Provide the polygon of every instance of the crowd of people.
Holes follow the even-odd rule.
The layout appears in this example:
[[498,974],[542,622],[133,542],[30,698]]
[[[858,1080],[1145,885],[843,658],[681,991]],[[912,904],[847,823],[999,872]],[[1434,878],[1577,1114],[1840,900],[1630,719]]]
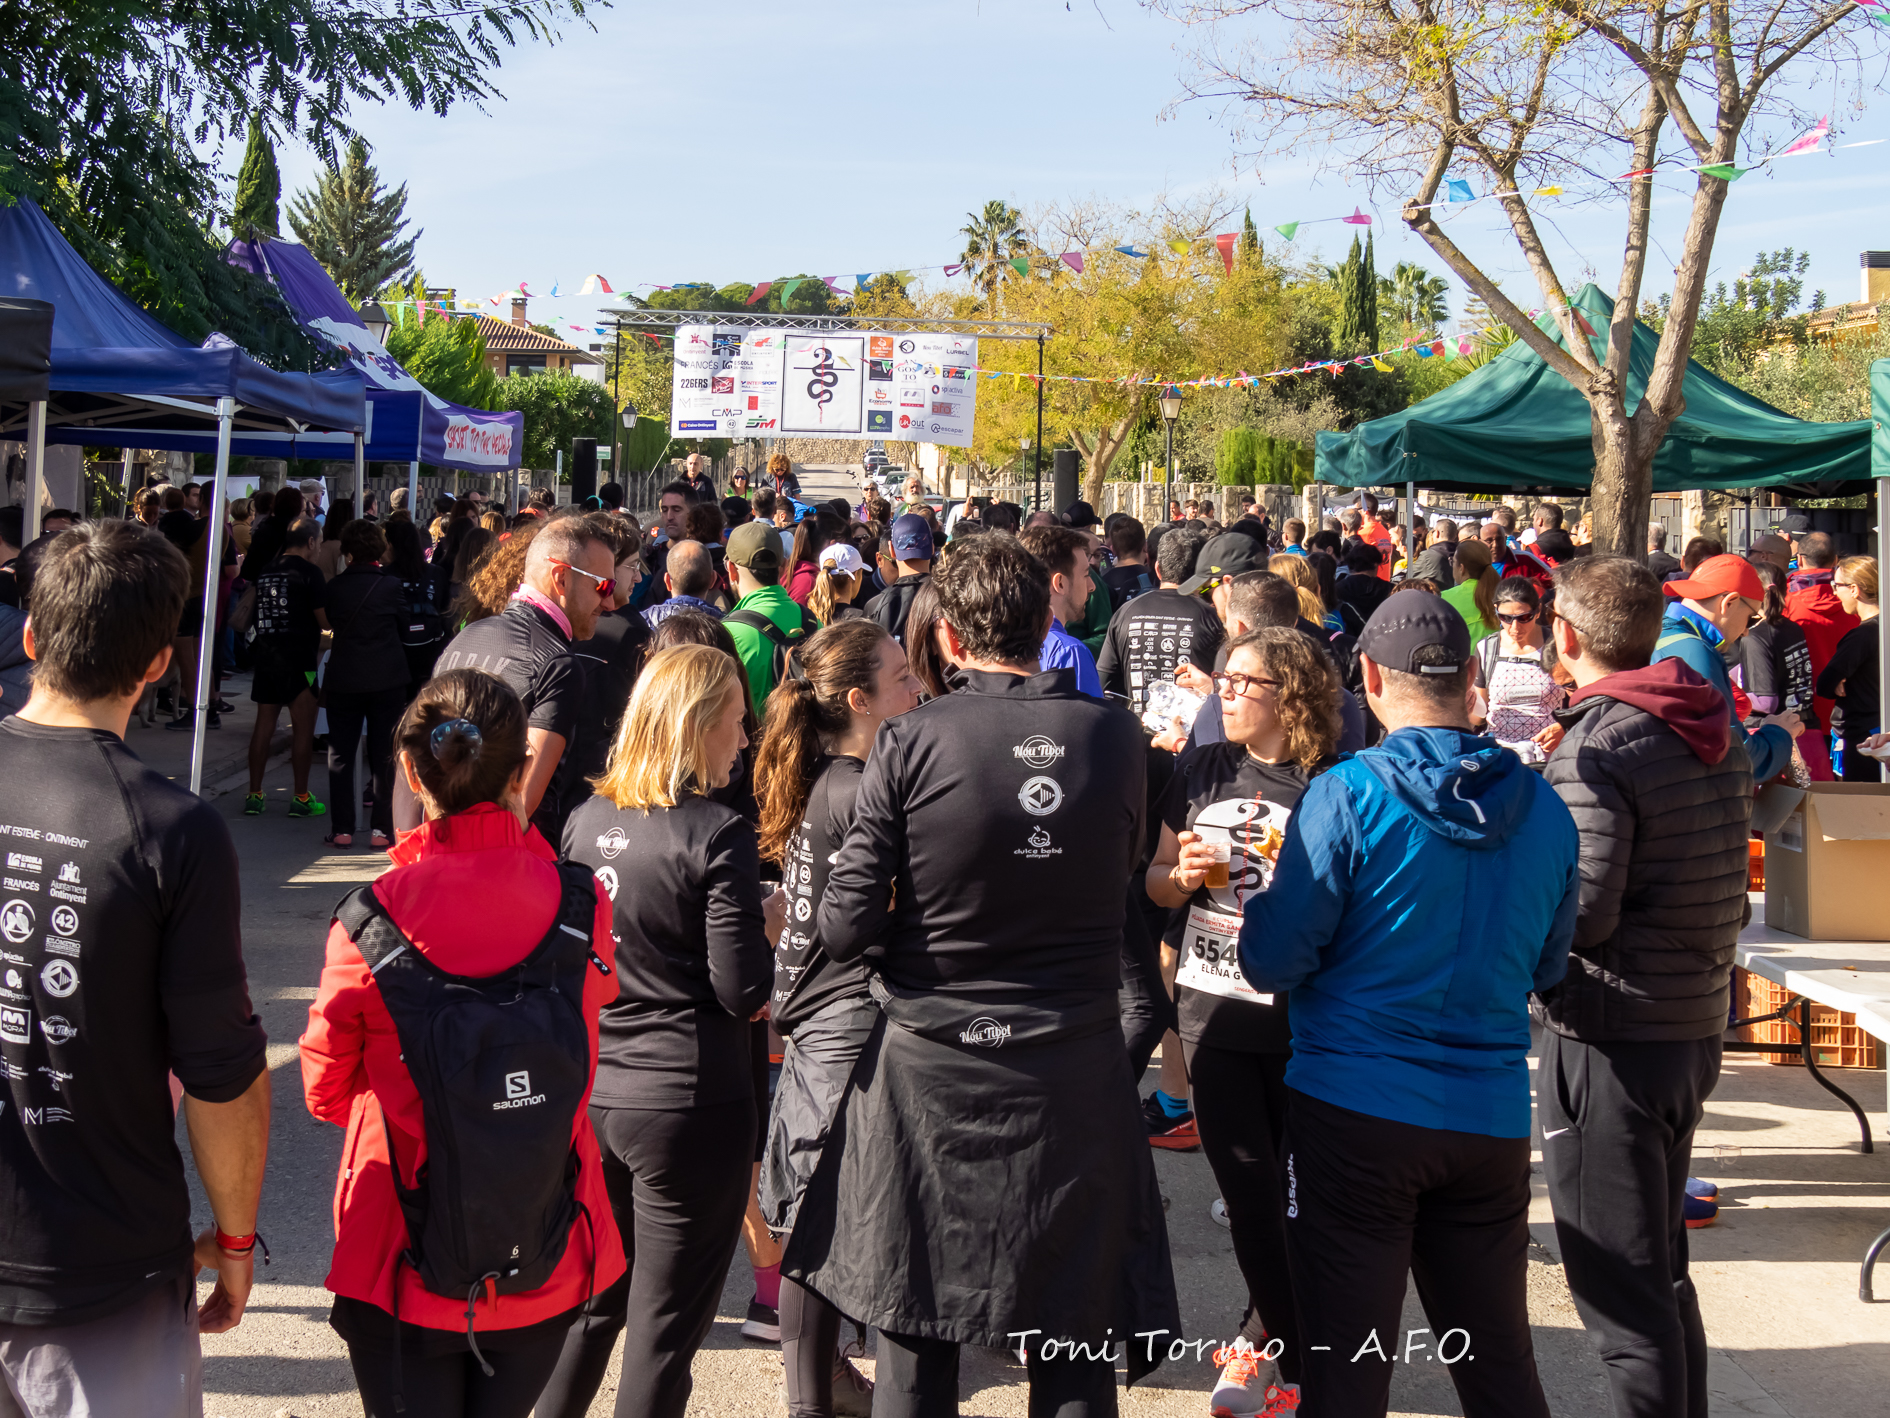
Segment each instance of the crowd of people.
[[[336,1187],[331,1309],[369,1415],[585,1415],[621,1343],[616,1413],[680,1418],[738,1244],[755,1274],[743,1335],[780,1346],[791,1418],[954,1414],[963,1345],[1007,1350],[1025,1370],[1033,1414],[1113,1415],[1118,1385],[1211,1353],[1218,1416],[1383,1414],[1395,1364],[1428,1342],[1473,1418],[1547,1413],[1525,1305],[1532,1115],[1575,1304],[1595,1338],[1617,1412],[1705,1415],[1708,1361],[1685,1231],[1713,1219],[1712,1187],[1689,1177],[1691,1140],[1719,1072],[1755,787],[1777,777],[1875,776],[1877,564],[1792,524],[1741,558],[1698,540],[1669,578],[1573,539],[1549,503],[1520,538],[1508,507],[1464,537],[1445,520],[1404,541],[1368,494],[1315,531],[1255,505],[1172,507],[1169,521],[929,501],[915,478],[894,507],[869,477],[860,502],[805,503],[787,465],[722,496],[693,457],[644,529],[612,485],[578,508],[539,498],[511,518],[450,498],[423,528],[400,497],[382,518],[287,487],[232,537],[231,615],[260,705],[245,814],[260,814],[269,733],[290,712],[294,817],[331,815],[329,842],[351,847],[361,809],[392,868],[336,907],[300,1053],[308,1112],[346,1130]],[[30,670],[23,704],[5,676],[3,1051],[12,1105],[0,1114],[0,1412],[201,1414],[199,1335],[236,1326],[252,1289],[270,1120],[264,1036],[244,979],[235,844],[221,813],[143,766],[123,743],[131,713],[174,669],[204,576],[189,499],[150,518],[67,523],[5,569]],[[1201,1151],[1246,1293],[1225,1297],[1225,1340],[1184,1336],[1154,1152]],[[171,1117],[180,1106],[213,1217],[196,1236]],[[326,718],[332,811],[307,791],[318,699]],[[1398,1327],[1411,1274],[1431,1325],[1425,1342]],[[878,1332],[870,1383],[847,1333]]]

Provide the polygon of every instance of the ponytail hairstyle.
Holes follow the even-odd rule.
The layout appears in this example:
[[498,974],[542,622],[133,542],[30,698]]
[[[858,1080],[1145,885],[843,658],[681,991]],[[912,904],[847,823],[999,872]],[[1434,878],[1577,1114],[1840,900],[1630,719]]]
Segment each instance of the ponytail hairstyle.
[[804,814],[814,767],[827,743],[846,731],[853,714],[847,699],[854,688],[870,698],[875,690],[882,647],[890,635],[876,622],[861,618],[823,627],[792,652],[787,672],[768,698],[755,769],[756,794],[760,805],[759,847],[762,858],[782,863]]
[[396,731],[395,748],[412,763],[427,807],[448,818],[482,804],[502,802],[509,784],[527,757],[526,715],[520,698],[502,679],[479,669],[461,668],[439,674],[425,684],[404,714]]
[[1320,596],[1318,572],[1309,564],[1307,556],[1296,553],[1279,553],[1269,557],[1267,569],[1291,582],[1296,587],[1299,615],[1315,626],[1322,626],[1325,608]]
[[[807,609],[823,626],[832,624],[834,611],[840,604],[850,604],[857,594],[864,579],[864,569],[847,576],[821,564],[808,600]],[[842,601],[842,587],[845,597]]]
[[1491,550],[1482,540],[1459,540],[1455,557],[1461,578],[1475,578],[1474,602],[1485,626],[1497,626],[1495,592],[1500,580],[1493,567]]

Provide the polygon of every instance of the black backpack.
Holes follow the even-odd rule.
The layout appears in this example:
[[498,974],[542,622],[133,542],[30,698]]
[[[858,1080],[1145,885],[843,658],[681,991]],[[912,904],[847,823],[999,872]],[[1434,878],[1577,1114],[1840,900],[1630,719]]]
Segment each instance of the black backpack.
[[819,628],[819,622],[804,608],[797,607],[800,611],[801,625],[795,632],[784,632],[775,621],[762,612],[744,608],[737,608],[726,613],[723,620],[735,622],[759,631],[774,646],[771,661],[772,683],[778,684],[786,677],[788,656],[793,648],[802,643]]
[[411,681],[419,683],[431,677],[434,666],[448,638],[445,620],[434,598],[434,585],[430,579],[400,582],[403,603],[398,637],[408,660]]
[[590,868],[561,862],[562,894],[556,918],[544,938],[522,962],[492,977],[476,978],[448,974],[434,965],[398,930],[369,886],[345,896],[335,913],[366,962],[397,1030],[403,1061],[422,1100],[428,1159],[411,1190],[404,1186],[396,1159],[391,1172],[410,1240],[402,1259],[415,1268],[429,1292],[467,1300],[468,1342],[476,1356],[472,1310],[478,1296],[532,1291],[546,1283],[559,1263],[582,1205],[575,1196],[579,1160],[571,1143],[572,1127],[589,1079],[589,1037],[581,1006],[587,967],[611,972],[591,947],[597,888]]

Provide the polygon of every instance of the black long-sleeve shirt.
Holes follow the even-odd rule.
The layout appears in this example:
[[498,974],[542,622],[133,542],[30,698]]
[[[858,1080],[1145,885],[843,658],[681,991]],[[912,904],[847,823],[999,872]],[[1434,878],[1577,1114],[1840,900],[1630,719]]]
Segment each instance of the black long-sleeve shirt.
[[1817,678],[1816,691],[1818,696],[1835,700],[1841,715],[1839,727],[1845,742],[1854,743],[1877,731],[1880,724],[1879,663],[1881,625],[1873,618],[1847,630]]
[[1138,722],[1122,708],[1081,694],[1069,669],[1029,676],[973,671],[964,688],[887,722],[880,731],[856,798],[855,817],[818,909],[819,938],[828,957],[848,962],[871,950],[889,984],[913,991],[1064,996],[1117,991],[1125,896],[1122,887],[1143,850],[1146,744]]
[[1138,716],[1146,706],[1147,690],[1156,680],[1172,680],[1181,663],[1189,661],[1204,672],[1213,672],[1216,654],[1225,638],[1225,630],[1213,606],[1203,598],[1171,587],[1148,592],[1128,602],[1112,616],[1098,660],[1098,673],[1105,693],[1126,697]]
[[178,1148],[167,1071],[195,1098],[218,1104],[238,1098],[265,1069],[266,1036],[250,1004],[241,944],[238,862],[222,815],[146,766],[109,731],[30,724],[15,716],[0,723],[0,858],[0,1268],[0,1320],[25,1324],[76,1324],[123,1307],[191,1264],[190,1200]]
[[624,809],[595,796],[572,814],[563,839],[564,856],[592,867],[612,900],[619,996],[599,1021],[599,1062],[592,1102],[600,1106],[667,1109],[728,1103],[752,1094],[748,1020],[767,1000],[773,977],[773,955],[764,931],[756,831],[738,812],[704,798],[690,795],[674,808]]

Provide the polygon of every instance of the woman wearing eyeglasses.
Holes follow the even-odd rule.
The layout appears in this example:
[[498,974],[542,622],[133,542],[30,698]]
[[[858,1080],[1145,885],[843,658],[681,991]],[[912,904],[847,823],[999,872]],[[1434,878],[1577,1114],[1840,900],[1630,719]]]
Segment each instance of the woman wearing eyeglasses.
[[1239,1335],[1251,1348],[1228,1347],[1215,1355],[1223,1373],[1210,1405],[1216,1411],[1256,1413],[1267,1405],[1267,1358],[1277,1359],[1280,1382],[1291,1385],[1298,1379],[1300,1334],[1287,1265],[1278,1155],[1285,1122],[1284,1071],[1292,1049],[1286,999],[1255,992],[1240,975],[1235,949],[1245,903],[1267,888],[1293,807],[1313,777],[1332,764],[1340,730],[1338,677],[1328,657],[1300,630],[1277,627],[1250,632],[1232,643],[1224,670],[1214,676],[1227,741],[1201,746],[1181,759],[1165,802],[1160,842],[1145,881],[1153,902],[1177,912],[1168,942],[1182,954],[1176,980],[1183,1045],[1201,1142],[1225,1202],[1234,1248],[1251,1300]]
[[1479,707],[1491,737],[1517,753],[1525,763],[1538,768],[1560,742],[1565,730],[1552,717],[1566,702],[1566,690],[1553,678],[1554,654],[1546,633],[1545,614],[1537,587],[1524,577],[1505,578],[1494,591],[1495,611],[1500,630],[1477,643],[1475,681]]
[[1877,559],[1861,555],[1841,560],[1831,586],[1845,612],[1858,616],[1860,623],[1846,632],[1817,678],[1816,694],[1833,699],[1838,707],[1834,731],[1842,745],[1842,780],[1880,782],[1881,772],[1879,761],[1861,751],[1864,740],[1877,734],[1880,723],[1879,676],[1879,639],[1882,629],[1874,624],[1879,612],[1879,575]]

